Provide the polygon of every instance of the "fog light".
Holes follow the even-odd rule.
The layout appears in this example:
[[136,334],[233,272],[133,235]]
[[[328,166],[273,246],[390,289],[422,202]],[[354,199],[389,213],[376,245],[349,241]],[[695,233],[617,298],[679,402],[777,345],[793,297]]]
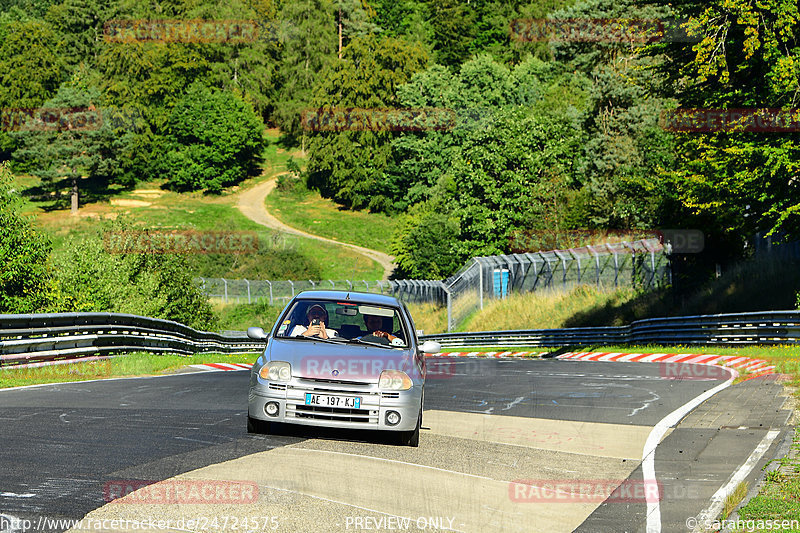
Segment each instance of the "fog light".
[[394,411],[388,411],[386,415],[386,421],[387,425],[393,426],[397,425],[400,421],[401,418],[399,413],[398,413]]
[[276,402],[269,402],[265,405],[264,409],[266,414],[273,417],[277,416],[279,412],[279,404]]

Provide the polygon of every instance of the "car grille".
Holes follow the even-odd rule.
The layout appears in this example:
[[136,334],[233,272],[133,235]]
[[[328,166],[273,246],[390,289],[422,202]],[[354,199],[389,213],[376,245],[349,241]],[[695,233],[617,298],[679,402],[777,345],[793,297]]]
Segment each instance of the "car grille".
[[301,378],[298,381],[304,385],[313,386],[324,386],[328,384],[337,385],[341,385],[359,388],[368,389],[372,386],[370,384],[358,381],[337,380],[331,379],[323,379]]
[[[380,401],[381,395],[377,392],[375,384],[358,383],[336,380],[299,379],[287,388],[286,413],[286,418],[309,419],[324,421],[336,421],[362,424],[366,427],[378,427]],[[361,409],[343,408],[314,405],[305,405],[305,393],[357,396],[361,398]]]
[[295,418],[306,418],[322,420],[332,420],[363,423],[370,424],[370,410],[360,409],[341,409],[328,407],[299,405],[295,405]]

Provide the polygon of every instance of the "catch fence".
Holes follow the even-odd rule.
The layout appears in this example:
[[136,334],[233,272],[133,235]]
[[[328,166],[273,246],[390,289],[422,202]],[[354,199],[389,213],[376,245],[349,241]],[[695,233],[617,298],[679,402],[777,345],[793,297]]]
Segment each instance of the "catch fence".
[[504,298],[515,292],[568,290],[576,286],[589,284],[611,288],[626,286],[649,290],[670,282],[671,271],[666,253],[658,239],[646,239],[637,241],[612,243],[561,250],[474,258],[453,276],[446,280],[325,280],[321,281],[257,280],[214,278],[198,278],[205,295],[225,303],[252,303],[264,300],[272,305],[284,304],[299,292],[309,290],[343,290],[380,293],[394,296],[402,301],[415,303],[430,302],[447,307],[448,331],[454,331],[473,313],[483,308],[488,300]]
[[444,282],[447,294],[448,316],[448,331],[454,331],[473,313],[483,308],[488,300],[505,298],[513,292],[520,293],[538,291],[568,290],[576,286],[590,284],[600,287],[615,288],[625,286],[633,287],[643,290],[650,290],[671,282],[669,261],[664,248],[658,239],[644,239],[631,242],[610,243],[563,250],[483,257],[476,257],[453,276]]

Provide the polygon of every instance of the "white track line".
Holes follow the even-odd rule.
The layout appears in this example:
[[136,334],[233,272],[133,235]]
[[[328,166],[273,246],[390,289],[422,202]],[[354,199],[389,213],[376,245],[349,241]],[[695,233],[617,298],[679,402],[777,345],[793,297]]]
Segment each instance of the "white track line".
[[764,437],[747,459],[732,476],[728,483],[721,487],[711,498],[711,505],[696,516],[697,524],[693,531],[704,531],[706,523],[716,518],[721,512],[727,497],[746,477],[753,469],[769,448],[773,441],[781,431],[775,430],[770,430]]
[[[731,385],[738,374],[734,369],[724,368],[731,373],[728,380],[707,391],[691,400],[674,411],[661,420],[653,429],[649,435],[643,451],[642,471],[645,484],[655,483],[654,491],[658,493],[658,488],[655,470],[655,452],[657,447],[667,430],[676,424],[690,411],[715,394]],[[661,533],[660,495],[655,498],[648,498],[647,507],[647,533]]]

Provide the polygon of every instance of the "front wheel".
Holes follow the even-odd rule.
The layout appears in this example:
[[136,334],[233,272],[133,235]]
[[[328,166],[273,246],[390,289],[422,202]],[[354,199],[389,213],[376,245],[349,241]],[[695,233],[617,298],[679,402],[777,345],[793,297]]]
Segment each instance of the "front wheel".
[[420,410],[415,430],[402,432],[400,435],[400,441],[401,445],[413,447],[419,447],[419,437],[422,420],[422,407],[420,407]]
[[251,434],[270,434],[270,424],[269,422],[258,419],[251,417],[248,413],[247,422],[247,432]]

